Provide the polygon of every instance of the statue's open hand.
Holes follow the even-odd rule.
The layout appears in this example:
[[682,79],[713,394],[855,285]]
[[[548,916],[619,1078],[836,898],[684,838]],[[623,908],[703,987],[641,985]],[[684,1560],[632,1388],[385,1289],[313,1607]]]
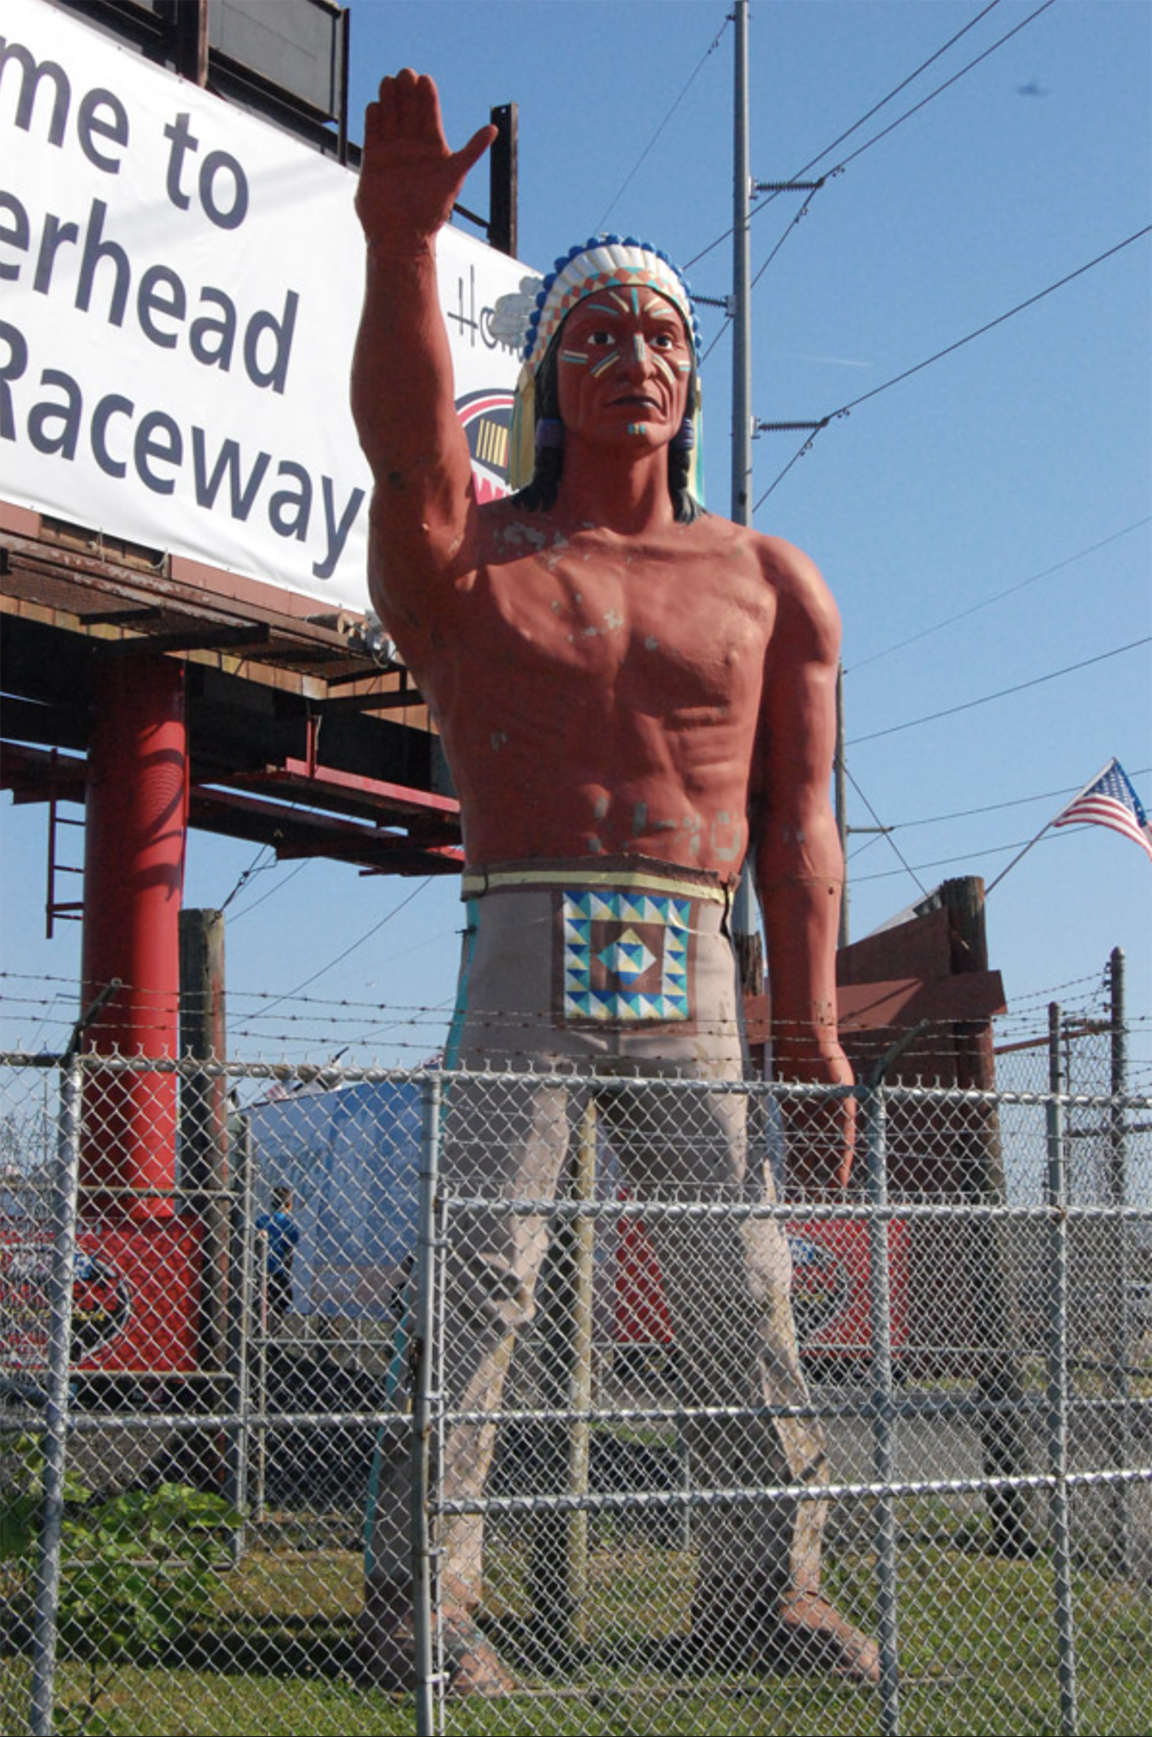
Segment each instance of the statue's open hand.
[[[846,1188],[853,1163],[856,1125],[856,1098],[829,1094],[786,1100],[784,1110],[788,1178],[806,1194],[817,1198],[831,1188]],[[780,1067],[781,1077],[816,1085],[841,1086],[852,1085],[853,1073],[842,1052],[793,1059]]]
[[431,78],[406,69],[380,83],[378,99],[366,110],[364,151],[356,199],[357,212],[370,245],[411,244],[433,234],[447,222],[467,174],[495,139],[498,130],[492,125],[482,126],[459,152],[450,152],[443,132],[437,88]]

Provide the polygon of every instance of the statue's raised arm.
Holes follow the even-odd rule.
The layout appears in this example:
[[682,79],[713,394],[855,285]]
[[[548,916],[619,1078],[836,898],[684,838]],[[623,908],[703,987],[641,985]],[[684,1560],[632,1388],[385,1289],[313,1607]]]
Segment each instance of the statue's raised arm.
[[364,155],[355,205],[367,240],[366,291],[352,374],[352,405],[360,440],[376,480],[371,520],[370,589],[382,619],[417,625],[467,539],[475,508],[468,447],[455,413],[451,357],[437,290],[435,237],[448,219],[465,178],[497,134],[493,126],[482,127],[460,151],[450,152],[444,136],[437,91],[432,79],[406,69],[381,81],[378,100],[366,110]]

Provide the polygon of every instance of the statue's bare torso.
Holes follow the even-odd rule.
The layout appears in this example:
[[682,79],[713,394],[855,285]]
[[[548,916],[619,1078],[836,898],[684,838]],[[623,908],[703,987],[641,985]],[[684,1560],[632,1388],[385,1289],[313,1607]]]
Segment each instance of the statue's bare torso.
[[469,861],[637,854],[734,878],[746,851],[748,806],[768,650],[776,617],[776,585],[784,578],[772,542],[711,516],[637,538],[498,503],[479,510],[475,567],[454,577],[433,604],[427,595],[403,613],[390,609],[391,625],[435,710],[462,801]]

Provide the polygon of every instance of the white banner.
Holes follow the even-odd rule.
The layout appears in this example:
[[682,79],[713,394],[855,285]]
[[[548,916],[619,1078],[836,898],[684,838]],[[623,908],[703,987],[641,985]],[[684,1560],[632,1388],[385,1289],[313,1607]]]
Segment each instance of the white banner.
[[[0,492],[11,501],[342,606],[365,608],[366,524],[371,482],[348,409],[349,371],[362,294],[363,246],[353,207],[355,176],[280,132],[152,64],[44,0],[3,0],[0,46]],[[440,287],[453,350],[458,408],[468,433],[483,497],[503,491],[503,465],[517,358],[490,333],[494,298],[516,288],[525,269],[455,229],[440,239]]]

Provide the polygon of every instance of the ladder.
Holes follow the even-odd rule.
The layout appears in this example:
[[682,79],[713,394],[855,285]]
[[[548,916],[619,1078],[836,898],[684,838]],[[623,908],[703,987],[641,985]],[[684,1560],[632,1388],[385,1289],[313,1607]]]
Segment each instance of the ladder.
[[[66,875],[83,876],[83,867],[60,860],[58,828],[65,827],[84,829],[84,817],[73,818],[60,812],[60,803],[65,799],[59,796],[55,778],[50,775],[49,784],[47,882],[46,889],[46,939],[53,939],[57,920],[79,921],[83,912],[83,899],[65,900],[57,897],[57,878]],[[56,750],[52,749],[52,758],[55,763]]]

